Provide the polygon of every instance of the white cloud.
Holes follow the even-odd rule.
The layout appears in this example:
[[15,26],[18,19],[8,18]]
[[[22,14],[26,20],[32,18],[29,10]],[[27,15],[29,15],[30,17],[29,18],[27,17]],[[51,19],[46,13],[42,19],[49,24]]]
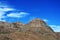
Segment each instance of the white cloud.
[[56,32],[60,32],[60,25],[48,25]]
[[15,17],[20,18],[30,14],[26,13],[27,12],[18,12],[16,13],[11,13],[6,15],[9,17]]
[[4,8],[0,7],[0,13],[1,11],[5,12],[8,11],[12,11],[16,9],[10,8],[6,7],[8,8],[2,7]]
[[48,20],[47,19],[43,19],[43,21],[48,22]]
[[0,13],[2,11],[6,12],[4,11],[12,11],[16,9],[11,8],[3,2],[0,2]]
[[[0,21],[7,21],[4,19],[7,17],[19,17],[17,18],[21,17],[20,18],[27,16],[25,15],[30,15],[28,13],[24,12],[19,12],[17,9],[13,8],[12,9],[9,5],[5,5],[7,4],[3,2],[0,2]],[[7,14],[5,13],[9,11],[15,11],[13,12],[12,12],[4,16],[4,14]],[[17,11],[17,12],[16,13],[16,11]],[[2,19],[3,17],[3,20]]]
[[12,8],[11,8],[7,5],[3,4],[5,3],[0,2],[0,21],[6,21],[1,19],[6,17],[3,15],[7,13],[5,12],[16,10]]

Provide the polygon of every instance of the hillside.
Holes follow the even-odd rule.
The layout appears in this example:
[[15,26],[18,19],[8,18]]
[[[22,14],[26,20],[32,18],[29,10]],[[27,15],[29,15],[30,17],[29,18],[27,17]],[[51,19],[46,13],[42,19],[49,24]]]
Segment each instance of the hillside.
[[27,24],[25,24],[25,25],[20,22],[11,23],[5,22],[0,22],[0,40],[60,40],[60,35],[59,37],[60,33],[57,33],[52,30],[44,21],[38,18],[37,18],[35,19],[34,19]]

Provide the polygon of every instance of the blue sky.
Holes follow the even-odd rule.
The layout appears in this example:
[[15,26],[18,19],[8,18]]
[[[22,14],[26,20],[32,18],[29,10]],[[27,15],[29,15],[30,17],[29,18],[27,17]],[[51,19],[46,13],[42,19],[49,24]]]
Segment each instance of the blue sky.
[[52,29],[57,32],[60,32],[60,0],[0,0],[0,21],[9,22],[16,22],[16,21],[24,23],[24,24],[28,22],[34,18],[40,18],[46,22],[49,26],[51,26]]

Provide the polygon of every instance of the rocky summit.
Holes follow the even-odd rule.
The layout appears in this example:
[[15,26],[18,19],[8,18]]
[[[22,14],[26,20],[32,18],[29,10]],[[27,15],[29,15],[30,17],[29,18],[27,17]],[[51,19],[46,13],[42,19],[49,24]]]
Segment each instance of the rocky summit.
[[28,23],[27,24],[23,24],[20,22],[11,23],[5,22],[0,22],[0,40],[60,40],[60,32],[55,32],[42,20],[38,18],[36,18],[34,19]]

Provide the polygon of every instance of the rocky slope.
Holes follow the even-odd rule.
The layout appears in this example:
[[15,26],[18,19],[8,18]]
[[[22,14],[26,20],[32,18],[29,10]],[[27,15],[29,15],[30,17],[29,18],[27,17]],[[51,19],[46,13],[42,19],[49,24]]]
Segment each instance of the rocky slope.
[[24,25],[24,24],[18,22],[14,23],[0,22],[0,40],[60,40],[59,36],[60,38],[59,34],[60,36],[60,33],[55,33],[44,21],[38,18],[37,18],[35,19],[34,19],[27,24]]

